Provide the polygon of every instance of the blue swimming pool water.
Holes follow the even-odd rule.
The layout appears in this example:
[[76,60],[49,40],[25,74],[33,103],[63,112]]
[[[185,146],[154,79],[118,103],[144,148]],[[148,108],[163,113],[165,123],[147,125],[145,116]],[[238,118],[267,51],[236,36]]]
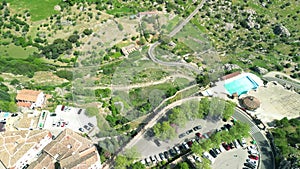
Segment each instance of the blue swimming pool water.
[[225,85],[224,85],[227,91],[232,95],[233,93],[237,93],[239,95],[246,93],[250,90],[255,89],[258,87],[258,84],[248,76],[245,76],[228,83],[225,83]]
[[8,112],[4,112],[3,117],[5,118],[9,117],[9,113]]

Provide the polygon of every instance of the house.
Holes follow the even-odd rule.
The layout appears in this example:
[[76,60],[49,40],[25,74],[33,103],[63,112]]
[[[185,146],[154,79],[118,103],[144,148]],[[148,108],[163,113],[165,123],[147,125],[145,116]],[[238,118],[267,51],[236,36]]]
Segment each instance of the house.
[[61,166],[58,168],[77,169],[101,169],[102,167],[99,154],[96,148],[90,140],[76,133],[70,129],[66,129],[60,133],[55,139],[44,148],[42,153],[36,161],[29,165],[28,169],[56,168],[57,166]]
[[127,56],[131,53],[137,50],[138,49],[136,45],[132,44],[131,45],[124,47],[121,48],[122,53],[126,56]]
[[37,108],[41,108],[45,104],[47,97],[42,91],[39,91],[31,90],[24,89],[19,91],[18,90],[16,98],[17,104],[20,107],[27,107],[32,109]]

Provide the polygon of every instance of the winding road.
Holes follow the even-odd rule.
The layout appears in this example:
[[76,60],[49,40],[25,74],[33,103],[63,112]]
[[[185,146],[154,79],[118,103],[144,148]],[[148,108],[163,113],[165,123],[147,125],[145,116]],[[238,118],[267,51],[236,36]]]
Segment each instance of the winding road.
[[[197,68],[197,67],[187,63],[173,62],[165,62],[160,60],[156,58],[154,54],[154,50],[160,43],[161,42],[156,42],[152,44],[151,44],[148,51],[148,55],[151,60],[156,63],[166,66],[172,66],[185,67],[192,71],[197,73],[198,74],[202,73],[202,71]],[[169,37],[173,37],[174,36],[190,21],[197,13],[203,6],[206,1],[207,0],[202,0],[201,2],[191,14],[186,18],[177,26],[169,33]]]

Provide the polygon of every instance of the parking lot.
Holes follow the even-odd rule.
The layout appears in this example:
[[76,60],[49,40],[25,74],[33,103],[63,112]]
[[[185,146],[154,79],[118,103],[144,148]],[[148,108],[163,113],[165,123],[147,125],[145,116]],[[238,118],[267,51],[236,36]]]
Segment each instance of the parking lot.
[[247,150],[245,149],[240,148],[238,149],[234,149],[229,151],[223,152],[220,154],[218,156],[215,160],[215,161],[212,165],[212,169],[242,169],[244,165],[243,166],[243,162],[245,162],[248,156]]
[[[173,140],[169,140],[168,142],[159,141],[161,145],[159,146],[154,142],[155,138],[146,134],[145,134],[143,138],[141,139],[133,146],[137,148],[137,149],[141,155],[141,158],[145,158],[150,156],[153,155],[158,154],[167,150],[174,147],[174,146],[183,142],[187,140],[195,137],[195,133],[199,132],[202,133],[206,133],[210,131],[215,131],[216,128],[218,128],[223,125],[222,121],[213,122],[208,120],[198,119],[197,120],[189,121],[184,128],[178,128],[176,129],[177,135]],[[196,126],[197,126],[200,125],[203,127],[201,129],[197,131],[193,131],[193,132],[181,138],[177,137],[181,134],[184,133],[188,130],[192,129]]]
[[[54,134],[55,135],[59,133],[66,128],[69,128],[77,132],[83,132],[89,134],[91,134],[94,130],[98,130],[96,117],[90,117],[86,116],[83,109],[59,105],[56,109],[54,114],[47,111],[45,111],[46,113],[44,123],[43,125],[44,129],[47,129],[53,132]],[[43,123],[43,117],[43,113],[42,111],[39,123]]]

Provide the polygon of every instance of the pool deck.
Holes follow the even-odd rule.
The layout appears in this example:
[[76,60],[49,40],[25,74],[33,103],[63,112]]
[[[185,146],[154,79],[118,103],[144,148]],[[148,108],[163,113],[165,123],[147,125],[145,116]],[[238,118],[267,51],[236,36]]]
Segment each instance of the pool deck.
[[215,86],[209,89],[212,91],[214,97],[227,98],[227,95],[231,95],[230,94],[226,89],[224,85],[233,81],[247,76],[251,78],[258,86],[264,86],[263,82],[260,78],[255,75],[251,73],[242,73],[238,75],[228,79],[216,82],[216,86]]

